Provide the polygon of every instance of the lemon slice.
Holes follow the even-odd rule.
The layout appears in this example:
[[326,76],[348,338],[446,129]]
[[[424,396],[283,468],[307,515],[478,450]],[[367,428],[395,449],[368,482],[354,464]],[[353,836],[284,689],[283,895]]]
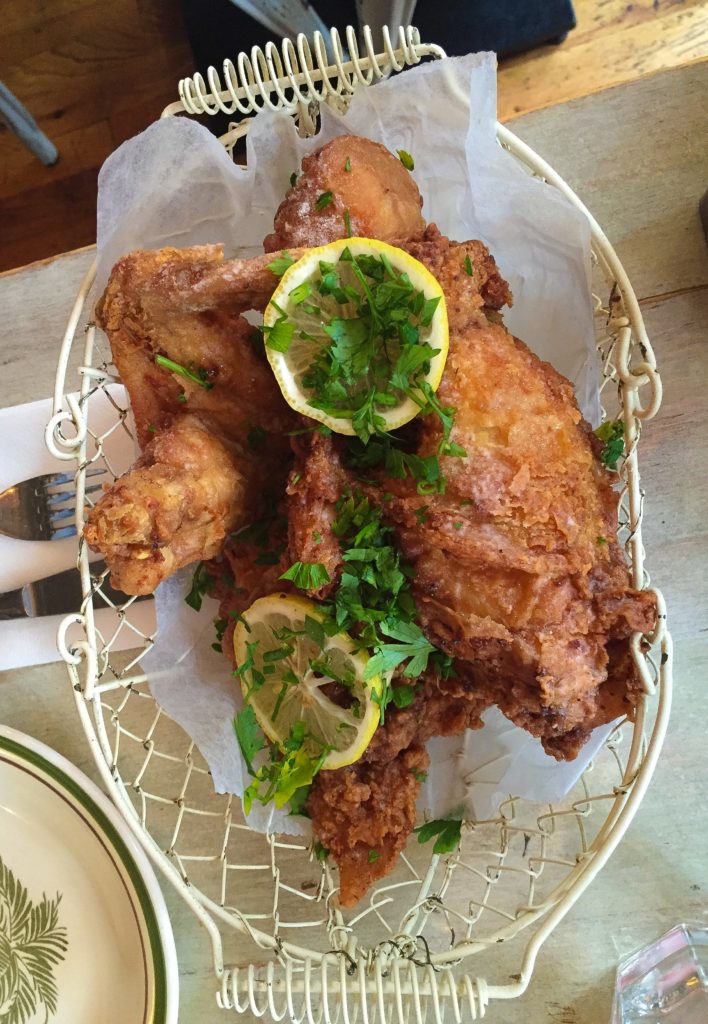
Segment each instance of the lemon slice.
[[[234,648],[237,665],[253,664],[240,674],[243,697],[252,707],[260,726],[268,738],[282,748],[296,723],[303,721],[305,726],[304,748],[311,757],[318,758],[329,748],[321,769],[335,769],[357,762],[369,745],[380,719],[380,707],[374,698],[381,695],[382,682],[379,676],[363,681],[368,657],[365,653],[355,651],[354,640],[343,631],[328,638],[322,628],[323,615],[318,605],[304,598],[278,593],[257,599],[245,613],[234,632]],[[323,688],[335,681],[345,680],[349,695],[348,708],[331,700]]]
[[[417,370],[416,382],[425,381],[434,392],[439,387],[449,347],[448,322],[442,287],[425,266],[406,252],[379,240],[357,237],[342,239],[310,250],[285,271],[264,313],[265,352],[287,403],[297,412],[323,423],[336,433],[352,435],[359,433],[353,422],[354,409],[346,407],[357,388],[385,397],[372,403],[378,433],[397,429],[415,417],[422,406],[390,381],[403,346],[427,344],[436,352]],[[353,288],[369,310],[372,306],[371,298],[384,294],[376,290],[377,280],[357,273],[368,266],[374,266],[387,283],[413,287],[409,300],[419,292],[418,303],[429,302],[424,315],[410,311],[407,341],[390,334],[386,343],[382,332],[373,331],[364,339],[359,301],[345,290]],[[324,409],[311,404],[322,400],[322,393],[312,383],[313,361],[334,344],[331,332],[333,322],[358,321],[359,332],[349,331],[347,358],[362,341],[378,354],[372,359],[352,357],[356,370],[338,381],[344,390],[335,403]],[[338,288],[321,292],[327,282],[322,270],[322,264],[334,265]],[[396,329],[391,321],[386,320],[389,330]],[[375,307],[385,310],[385,297],[380,305]],[[410,342],[410,328],[417,339]],[[429,309],[437,302],[431,319]]]

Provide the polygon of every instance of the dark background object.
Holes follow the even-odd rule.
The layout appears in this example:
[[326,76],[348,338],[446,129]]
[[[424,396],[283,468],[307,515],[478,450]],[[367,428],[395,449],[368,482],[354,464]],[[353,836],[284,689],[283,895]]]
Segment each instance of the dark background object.
[[549,43],[560,43],[577,24],[571,0],[476,0],[454,3],[437,0],[419,0],[412,19],[424,40],[437,43],[443,47],[450,56],[489,50],[496,52],[501,57],[510,56]]
[[[424,41],[439,43],[449,55],[460,55],[479,50],[492,50],[504,57],[551,42],[560,42],[577,23],[571,0],[474,0],[470,2],[450,2],[446,0],[419,0],[412,18]],[[237,53],[272,40],[277,43],[279,39],[228,0],[211,0],[206,6],[203,0],[182,0],[184,18],[197,69],[203,73],[211,65],[220,68],[225,57],[235,58]],[[336,26],[342,33],[347,24],[357,25],[355,0],[315,0],[314,7],[327,26]]]

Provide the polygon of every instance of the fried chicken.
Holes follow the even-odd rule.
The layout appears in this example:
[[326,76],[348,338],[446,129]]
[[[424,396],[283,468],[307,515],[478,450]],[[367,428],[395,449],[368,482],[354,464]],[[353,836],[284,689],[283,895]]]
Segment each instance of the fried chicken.
[[[248,521],[282,494],[290,455],[287,433],[297,422],[282,396],[263,354],[262,339],[240,314],[255,304],[265,304],[277,281],[264,260],[224,263],[222,246],[200,246],[190,249],[132,253],[116,264],[95,315],[110,340],[114,361],[129,394],[143,456],[132,471],[114,483],[89,514],[85,535],[90,546],[102,553],[112,571],[113,584],[132,594],[148,593],[179,567],[216,555],[229,531]],[[177,368],[156,364],[156,355],[168,358]]]
[[[349,235],[376,238],[386,241],[412,238],[426,226],[421,215],[422,198],[414,181],[402,164],[383,146],[367,139],[346,135],[336,138],[303,160],[301,177],[288,191],[275,216],[275,231],[263,240],[266,252],[297,246],[317,246]],[[323,203],[323,196],[331,198]]]

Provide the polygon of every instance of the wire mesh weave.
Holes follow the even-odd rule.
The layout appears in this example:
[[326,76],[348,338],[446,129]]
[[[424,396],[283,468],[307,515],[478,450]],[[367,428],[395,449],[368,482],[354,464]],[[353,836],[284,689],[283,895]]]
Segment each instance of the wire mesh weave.
[[[93,604],[107,573],[92,578],[85,548],[80,541],[77,562],[84,586],[83,606],[61,624],[59,644],[74,687],[78,711],[109,790],[147,851],[192,907],[210,933],[221,1006],[298,1021],[408,1020],[479,1019],[489,999],[514,997],[526,989],[540,945],[609,856],[633,816],[652,773],[664,733],[670,700],[671,647],[661,595],[656,592],[660,616],[653,636],[632,638],[632,652],[646,693],[633,722],[616,732],[561,805],[534,805],[509,796],[493,820],[465,822],[460,851],[440,858],[413,842],[402,855],[399,866],[348,915],[336,905],[337,876],[304,839],[254,833],[246,826],[238,800],[215,794],[207,766],[193,742],[154,702],[138,665],[152,641],[136,624],[132,600],[115,607],[109,631],[96,629]],[[602,398],[608,417],[623,416],[628,448],[620,470],[619,529],[635,586],[649,587],[641,541],[642,500],[636,463],[641,422],[655,414],[661,395],[655,361],[630,284],[607,240],[591,217],[597,337],[603,368]],[[118,400],[117,376],[90,323],[86,326],[78,399],[65,395],[66,368],[93,281],[91,273],[82,286],[65,336],[57,376],[54,417],[47,430],[47,442],[57,457],[76,462],[78,532],[89,500],[84,494],[85,469],[98,463],[115,475],[105,447],[113,431],[130,430],[129,410]],[[466,972],[472,954],[496,973],[500,946],[536,924],[527,945],[515,945],[518,981],[496,986]],[[577,206],[583,207],[562,179],[501,125],[498,138],[528,170],[564,191]],[[414,30],[408,30],[404,47],[377,55],[378,67],[415,63],[423,53],[441,54],[437,47],[421,47]],[[115,411],[114,423],[102,434],[92,429],[92,408],[99,392],[105,392]],[[289,109],[312,116],[312,97],[295,97]],[[134,651],[115,653],[116,641],[128,631],[134,634]],[[224,140],[227,145],[245,129],[238,127]],[[659,701],[648,701],[658,688]]]

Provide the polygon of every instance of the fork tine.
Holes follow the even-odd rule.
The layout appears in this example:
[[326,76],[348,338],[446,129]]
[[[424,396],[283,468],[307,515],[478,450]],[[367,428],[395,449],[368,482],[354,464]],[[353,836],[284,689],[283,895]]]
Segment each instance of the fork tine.
[[68,500],[75,500],[76,496],[76,489],[71,491],[61,491],[48,497],[46,503],[50,508]]
[[51,516],[49,521],[51,527],[57,522],[61,520],[65,519],[75,514],[75,507],[72,507],[64,509],[55,513]]
[[[44,483],[47,493],[56,493],[55,488],[64,486],[68,483],[75,484],[76,474],[64,473],[66,474],[55,474],[44,477],[35,478]],[[107,474],[107,470],[102,467],[90,467],[85,472],[84,477],[88,478],[100,476]]]
[[[75,501],[77,493],[74,489],[73,491],[61,492],[48,498],[46,503],[49,508],[53,509],[67,501]],[[85,496],[102,490],[103,484],[96,484],[85,488],[84,492]]]
[[69,537],[75,536],[77,532],[75,526],[66,526],[56,530],[52,529],[52,534],[51,539],[52,541]]
[[47,489],[59,485],[63,485],[67,483],[73,483],[75,474],[73,473],[60,473],[47,475],[45,478],[41,477],[36,478],[37,481],[44,481],[45,485]]

